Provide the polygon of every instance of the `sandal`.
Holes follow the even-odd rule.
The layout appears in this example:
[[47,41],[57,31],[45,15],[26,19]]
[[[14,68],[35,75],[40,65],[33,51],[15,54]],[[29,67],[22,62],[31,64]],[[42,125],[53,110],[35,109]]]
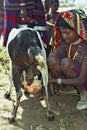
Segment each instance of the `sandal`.
[[79,110],[87,109],[87,101],[79,101],[77,104],[76,109]]

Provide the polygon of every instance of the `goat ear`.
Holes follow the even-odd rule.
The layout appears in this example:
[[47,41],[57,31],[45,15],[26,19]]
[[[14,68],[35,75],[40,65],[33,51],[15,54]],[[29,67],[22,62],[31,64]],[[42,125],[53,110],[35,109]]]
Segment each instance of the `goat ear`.
[[30,56],[30,47],[27,51]]
[[39,66],[41,66],[43,69],[45,62],[43,56],[39,54],[40,55],[36,55],[35,58]]
[[34,47],[30,47],[27,52],[30,58],[31,57],[34,55],[34,50],[35,52]]
[[29,48],[27,52],[29,56],[31,55],[30,48]]
[[32,52],[30,48],[29,48],[27,52],[31,62],[35,61],[34,60],[34,57]]

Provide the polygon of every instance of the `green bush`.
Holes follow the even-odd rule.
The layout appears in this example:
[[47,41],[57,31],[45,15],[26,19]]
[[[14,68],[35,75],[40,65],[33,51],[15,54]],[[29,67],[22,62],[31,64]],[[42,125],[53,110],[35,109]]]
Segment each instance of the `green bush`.
[[5,72],[9,71],[9,57],[6,51],[6,48],[2,47],[0,47],[0,72],[4,70],[5,70]]

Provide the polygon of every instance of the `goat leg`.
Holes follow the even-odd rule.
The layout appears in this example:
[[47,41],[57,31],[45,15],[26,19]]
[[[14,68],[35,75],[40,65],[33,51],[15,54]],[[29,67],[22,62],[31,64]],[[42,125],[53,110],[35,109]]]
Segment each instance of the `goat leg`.
[[14,64],[13,63],[12,70],[13,82],[15,87],[16,93],[16,101],[14,107],[13,105],[13,110],[11,114],[11,118],[9,119],[10,123],[14,122],[16,117],[17,111],[20,101],[21,95],[22,97],[21,86],[20,80],[21,76],[21,71],[19,71],[20,69]]
[[9,61],[10,65],[10,77],[9,86],[7,91],[4,95],[4,98],[9,99],[11,99],[10,96],[12,85],[12,61],[11,60]]
[[49,103],[48,96],[49,95],[45,95],[44,98],[46,104],[47,110],[47,117],[48,121],[53,121],[54,120],[54,116],[52,114]]
[[15,121],[16,116],[19,104],[20,104],[20,100],[22,95],[22,93],[21,91],[18,95],[17,93],[17,100],[15,105],[13,102],[13,109],[11,114],[11,118],[9,118],[9,122],[12,123]]

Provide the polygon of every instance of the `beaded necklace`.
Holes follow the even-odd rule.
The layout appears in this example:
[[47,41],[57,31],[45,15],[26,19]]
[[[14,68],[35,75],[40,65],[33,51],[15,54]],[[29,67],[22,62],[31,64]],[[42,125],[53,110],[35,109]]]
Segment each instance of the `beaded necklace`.
[[[71,43],[68,50],[68,58],[71,58],[71,51],[72,45],[77,45],[83,40],[80,38],[75,42]],[[73,58],[72,57],[73,61],[78,54],[78,50],[79,46],[78,47],[75,52],[74,51]]]

